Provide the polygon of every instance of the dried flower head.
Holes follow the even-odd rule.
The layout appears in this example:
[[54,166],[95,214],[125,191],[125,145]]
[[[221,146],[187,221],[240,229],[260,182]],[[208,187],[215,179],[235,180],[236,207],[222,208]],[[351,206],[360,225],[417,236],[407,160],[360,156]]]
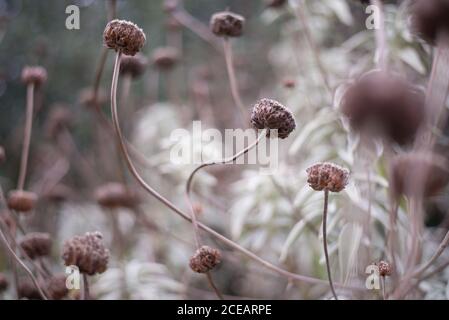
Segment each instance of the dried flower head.
[[33,259],[40,257],[47,256],[51,253],[52,242],[50,234],[46,233],[32,232],[34,233],[29,233],[24,236],[19,243],[21,247],[30,258]]
[[445,33],[445,37],[449,31],[449,1],[445,0],[413,0],[410,6],[411,22],[412,30],[423,39],[431,44],[437,45],[438,37]]
[[46,69],[40,66],[25,66],[22,71],[21,78],[23,83],[28,84],[33,84],[36,86],[40,86],[44,84],[47,80],[47,73]]
[[353,130],[364,133],[367,136],[375,136],[379,135],[385,137],[402,145],[413,141],[425,115],[424,100],[424,95],[423,91],[405,81],[397,75],[379,71],[371,71],[364,75],[348,88],[343,97],[340,107],[341,112],[347,117]]
[[5,291],[8,287],[9,284],[7,279],[6,276],[2,273],[0,273],[0,292]]
[[131,208],[136,206],[139,202],[139,198],[136,192],[133,190],[120,183],[111,182],[100,186],[95,190],[95,198],[99,205],[108,208],[116,208],[120,207]]
[[99,232],[88,232],[82,236],[76,236],[64,242],[62,257],[66,266],[76,265],[82,273],[89,275],[93,275],[97,273],[103,273],[107,268],[109,257],[109,250],[104,247],[102,234]]
[[[277,130],[278,137],[282,139],[287,138],[292,131],[296,128],[296,123],[294,118],[291,112],[287,108],[277,101],[275,100],[263,98],[258,102],[254,105],[251,115],[251,125],[257,129],[268,129],[273,130]],[[268,130],[267,136],[270,136],[270,131]]]
[[68,293],[69,291],[67,288],[66,282],[67,276],[64,274],[58,274],[53,276],[47,281],[46,286],[46,291],[51,299],[56,300],[60,300],[64,298]]
[[34,209],[38,198],[36,194],[32,192],[21,190],[13,190],[8,193],[8,197],[7,201],[9,209],[14,210],[20,212],[28,212]]
[[137,78],[143,74],[147,65],[147,60],[142,54],[138,53],[134,56],[123,56],[121,60],[120,69],[121,73],[125,74],[129,74],[132,78]]
[[98,106],[100,106],[104,104],[108,101],[108,98],[104,90],[100,89],[97,93],[97,95],[95,98],[94,92],[92,88],[85,88],[80,92],[79,99],[80,104],[84,105],[90,108],[94,108]]
[[327,190],[333,192],[339,192],[343,190],[348,183],[349,177],[349,170],[335,164],[327,162],[317,163],[306,169],[306,172],[308,177],[307,182],[311,188],[317,191]]
[[3,146],[0,146],[0,164],[5,162],[6,160],[6,154],[5,150]]
[[277,8],[281,7],[287,3],[287,0],[267,0],[266,3],[267,7],[276,8]]
[[70,127],[72,123],[73,116],[67,105],[61,104],[57,104],[53,106],[48,118],[46,126],[46,132],[49,137],[55,139],[61,132],[63,130]]
[[225,11],[221,12],[218,12],[212,15],[210,22],[210,27],[212,32],[216,35],[222,37],[238,37],[242,35],[245,20],[243,16],[234,13],[229,11]]
[[123,52],[125,55],[129,55],[133,56],[142,49],[146,41],[146,37],[142,29],[133,23],[128,21],[115,19],[111,21],[107,24],[105,29],[103,35],[104,44],[109,48],[119,51]]
[[390,276],[392,273],[392,268],[390,264],[388,262],[384,261],[380,261],[377,265],[378,266],[379,274],[379,275],[383,277],[388,276]]
[[207,246],[203,246],[199,248],[191,258],[189,263],[190,267],[194,272],[201,273],[205,273],[215,268],[221,261],[221,254],[219,250]]
[[390,171],[391,190],[396,197],[403,195],[410,197],[418,196],[422,195],[427,196],[431,196],[436,194],[442,190],[449,182],[449,162],[443,157],[433,153],[423,153],[413,152],[396,156],[392,161]]
[[179,60],[179,56],[178,51],[176,48],[172,47],[161,47],[155,49],[152,56],[152,63],[158,68],[162,70],[167,70],[173,68],[178,61]]

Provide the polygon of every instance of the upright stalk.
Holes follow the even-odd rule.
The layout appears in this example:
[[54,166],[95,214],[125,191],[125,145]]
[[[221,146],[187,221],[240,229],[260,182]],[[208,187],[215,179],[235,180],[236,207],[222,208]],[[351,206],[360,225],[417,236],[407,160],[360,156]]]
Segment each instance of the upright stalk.
[[82,296],[82,300],[90,300],[90,293],[88,281],[87,275],[84,272],[83,275],[83,287]]
[[329,190],[325,189],[324,190],[324,199],[323,220],[322,226],[323,236],[323,244],[327,271],[329,282],[330,287],[335,300],[338,300],[338,297],[335,291],[331,275],[330,264],[328,253],[327,242],[327,218],[328,204]]

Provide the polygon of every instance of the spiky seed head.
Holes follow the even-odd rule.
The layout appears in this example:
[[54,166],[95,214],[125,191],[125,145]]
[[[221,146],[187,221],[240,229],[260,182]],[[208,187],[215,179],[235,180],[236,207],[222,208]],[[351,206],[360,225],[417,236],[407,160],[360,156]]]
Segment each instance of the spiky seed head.
[[103,240],[103,235],[99,232],[88,232],[82,236],[76,236],[65,242],[63,247],[62,256],[66,266],[76,265],[81,272],[88,275],[92,275],[106,271],[109,259],[109,250],[104,247]]
[[228,11],[221,11],[223,12],[218,12],[212,15],[210,22],[210,27],[212,32],[216,35],[220,37],[240,37],[243,32],[243,28],[245,21],[244,17],[235,13]]
[[189,265],[191,269],[195,272],[200,273],[205,273],[215,268],[221,261],[221,254],[219,250],[208,246],[203,246],[198,249],[192,257],[191,257]]
[[52,240],[50,234],[46,233],[34,232],[26,234],[20,241],[19,244],[21,247],[30,258],[33,259],[40,257],[48,256],[50,254],[52,245]]
[[349,177],[349,170],[333,163],[327,162],[321,162],[313,165],[306,169],[307,177],[307,182],[311,188],[317,191],[327,190],[333,192],[339,192],[343,190],[348,183]]
[[[277,101],[272,99],[263,98],[256,103],[253,108],[251,115],[251,123],[254,128],[262,130],[262,129],[266,129],[277,130],[278,137],[282,139],[287,138],[292,131],[296,128],[296,123],[294,118],[291,112],[287,108]],[[269,130],[267,132],[267,136],[271,135],[270,134]]]
[[44,84],[47,80],[47,72],[45,68],[40,66],[25,66],[22,70],[21,78],[23,83],[28,84],[33,84],[38,87]]
[[123,54],[133,56],[142,49],[146,41],[146,37],[142,29],[140,29],[137,25],[133,23],[128,21],[115,19],[111,21],[107,24],[103,34],[104,43],[107,47],[116,51],[121,51]]
[[34,209],[37,201],[38,197],[35,193],[27,191],[21,190],[13,190],[8,193],[8,197],[7,201],[9,209],[14,210],[20,212],[26,213]]

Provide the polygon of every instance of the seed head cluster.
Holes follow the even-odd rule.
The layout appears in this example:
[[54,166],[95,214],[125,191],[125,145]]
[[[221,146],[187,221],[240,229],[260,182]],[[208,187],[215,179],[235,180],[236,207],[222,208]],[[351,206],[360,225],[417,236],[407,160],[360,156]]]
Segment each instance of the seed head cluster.
[[[251,123],[253,127],[260,130],[265,129],[277,130],[278,137],[282,139],[287,138],[292,131],[296,128],[296,123],[294,118],[291,112],[287,108],[277,101],[275,100],[264,98],[254,105],[251,115]],[[268,131],[267,136],[271,133]]]
[[142,29],[140,29],[137,25],[133,23],[128,21],[115,19],[111,21],[107,24],[103,34],[104,43],[107,47],[116,51],[120,51],[127,55],[133,56],[142,49],[146,41],[146,37]]
[[218,12],[212,15],[210,22],[210,26],[212,33],[220,37],[240,37],[243,32],[243,28],[245,21],[244,17],[235,13],[228,11],[224,11],[222,12]]
[[189,263],[190,267],[194,272],[201,273],[205,273],[215,268],[221,261],[221,252],[217,249],[206,246],[201,246],[203,247],[199,248],[191,258]]
[[350,173],[348,169],[342,167],[332,163],[326,162],[321,163],[317,163],[306,169],[307,177],[307,182],[311,188],[317,191],[327,190],[333,192],[339,192],[343,190],[348,183]]

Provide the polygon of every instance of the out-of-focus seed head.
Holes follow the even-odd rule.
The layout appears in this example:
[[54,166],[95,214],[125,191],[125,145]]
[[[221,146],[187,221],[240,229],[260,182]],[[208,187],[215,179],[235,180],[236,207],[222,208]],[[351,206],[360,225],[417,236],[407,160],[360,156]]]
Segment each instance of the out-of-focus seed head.
[[433,153],[423,153],[413,152],[397,156],[392,160],[390,170],[390,180],[392,193],[396,197],[403,195],[410,197],[431,196],[441,192],[444,187],[449,183],[449,162],[443,157]]
[[79,103],[89,108],[95,108],[104,104],[108,101],[108,98],[104,90],[100,89],[98,90],[96,98],[92,88],[85,88],[80,92],[79,99]]
[[212,32],[216,35],[220,37],[240,37],[243,32],[243,28],[245,21],[244,17],[235,13],[228,11],[221,11],[223,12],[218,12],[212,15],[210,22],[210,27]]
[[449,0],[412,0],[410,7],[411,23],[412,31],[422,38],[424,40],[434,45],[438,43],[438,37],[443,36],[447,37],[449,32]]
[[58,104],[53,106],[48,118],[46,126],[46,133],[50,138],[54,139],[60,134],[62,130],[71,127],[73,118],[72,112],[69,110],[68,106],[62,104]]
[[163,10],[167,13],[171,13],[177,9],[178,7],[178,0],[164,0],[163,5]]
[[378,266],[379,274],[379,275],[383,277],[388,276],[390,276],[392,273],[392,268],[390,264],[388,262],[384,261],[380,261],[377,265]]
[[139,198],[136,192],[133,190],[120,183],[112,182],[99,186],[95,191],[95,198],[98,204],[104,207],[109,208],[117,208],[119,207],[132,208],[139,204]]
[[4,291],[8,288],[9,284],[7,277],[4,275],[6,274],[0,273],[0,292]]
[[215,268],[221,261],[221,252],[217,249],[206,246],[201,246],[203,247],[199,248],[191,258],[189,263],[190,267],[194,272],[201,273],[205,273]]
[[0,146],[0,164],[5,162],[6,160],[6,154],[5,150],[3,146]]
[[28,278],[24,278],[19,280],[18,286],[17,291],[18,289],[18,295],[19,299],[24,299],[37,300],[41,300],[42,298],[38,290],[33,282]]
[[266,6],[272,8],[279,8],[285,5],[288,1],[286,0],[266,0]]
[[66,266],[76,265],[81,272],[88,275],[92,275],[106,271],[109,259],[109,250],[104,247],[102,234],[99,232],[88,232],[82,236],[76,236],[69,240],[65,241],[62,253],[62,257]]
[[46,286],[46,291],[51,299],[55,300],[59,300],[63,299],[67,295],[69,291],[67,288],[66,282],[67,276],[64,274],[58,274],[53,276],[47,281]]
[[59,183],[54,186],[49,190],[45,192],[44,196],[47,200],[55,202],[61,202],[65,201],[71,197],[73,192],[69,186]]
[[34,209],[38,198],[36,194],[32,192],[21,190],[13,190],[8,193],[8,197],[7,201],[9,209],[14,210],[20,212],[26,213]]
[[38,87],[44,84],[47,80],[47,72],[45,68],[40,66],[25,66],[22,71],[21,78],[22,82],[26,84],[33,84]]
[[333,163],[325,162],[317,163],[306,169],[307,177],[308,175],[307,182],[311,188],[317,191],[327,190],[333,192],[339,192],[343,190],[348,183],[350,173],[348,169],[344,168]]
[[146,41],[146,37],[142,29],[140,29],[137,25],[133,23],[128,21],[115,19],[111,21],[107,24],[105,29],[103,35],[104,44],[109,48],[119,51],[123,52],[125,55],[129,55],[133,56],[142,49]]
[[424,92],[418,88],[408,83],[397,75],[388,73],[381,71],[371,71],[361,77],[347,89],[343,97],[340,105],[340,109],[343,114],[349,121],[351,127],[354,131],[362,133],[367,137],[374,137],[379,136],[390,140],[402,145],[412,142],[425,116],[424,99]]
[[294,79],[285,79],[283,82],[284,87],[290,89],[294,88],[296,85],[296,83]]
[[161,70],[168,70],[174,67],[179,60],[179,54],[177,49],[173,47],[159,47],[154,50],[152,57],[152,62],[154,66]]
[[137,78],[142,75],[145,71],[147,64],[147,60],[142,54],[138,53],[134,56],[126,56],[122,57],[121,62],[120,69],[121,73],[125,74],[129,74],[132,78]]
[[251,115],[251,123],[254,128],[262,130],[263,129],[271,129],[267,131],[267,136],[270,136],[270,130],[277,130],[277,134],[279,138],[283,139],[287,138],[292,131],[296,128],[296,123],[294,118],[291,112],[287,108],[277,101],[275,100],[263,98],[256,103],[253,108]]
[[29,233],[24,236],[19,243],[21,247],[30,258],[33,259],[40,257],[47,256],[51,253],[52,242],[50,234],[46,233],[32,232],[34,233]]

